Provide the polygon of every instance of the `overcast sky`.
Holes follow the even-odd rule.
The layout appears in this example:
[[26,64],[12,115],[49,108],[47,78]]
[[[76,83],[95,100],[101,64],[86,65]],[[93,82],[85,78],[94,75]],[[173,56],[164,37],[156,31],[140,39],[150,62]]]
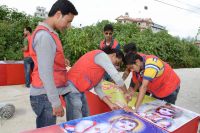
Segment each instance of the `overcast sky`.
[[[191,37],[195,37],[200,26],[200,0],[71,0],[77,9],[79,13],[79,15],[75,17],[74,21],[71,25],[78,26],[82,23],[82,26],[94,24],[99,21],[104,20],[108,20],[112,22],[116,22],[116,18],[121,15],[124,15],[127,11],[130,17],[149,18],[154,22],[160,25],[165,26],[169,33],[174,36],[186,37],[190,36]],[[52,5],[56,0],[0,0],[0,5],[6,5],[10,8],[15,8],[19,11],[23,11],[28,14],[33,15],[36,10],[36,6],[43,6],[49,11]],[[148,8],[146,11],[144,8],[146,5]]]

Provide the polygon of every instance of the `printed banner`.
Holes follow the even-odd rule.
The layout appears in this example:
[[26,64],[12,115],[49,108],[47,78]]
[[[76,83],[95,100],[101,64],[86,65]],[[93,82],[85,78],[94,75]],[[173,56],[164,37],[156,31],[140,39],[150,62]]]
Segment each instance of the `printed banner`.
[[179,128],[190,121],[197,117],[199,117],[199,114],[193,112],[176,106],[165,102],[160,100],[155,100],[152,102],[143,104],[139,109],[138,111],[138,115],[143,118],[162,128],[163,128],[168,131],[172,132]]
[[127,113],[122,110],[116,110],[118,111],[114,111],[102,114],[89,117],[87,117],[80,119],[69,121],[65,123],[60,124],[60,127],[64,129],[66,133],[140,133],[144,132],[153,133],[164,133],[168,132],[138,117],[131,113]]
[[[123,105],[127,105],[127,103],[125,99],[121,90],[121,89],[118,88],[114,83],[106,81],[103,81],[101,87],[102,85],[102,90],[112,102],[117,104],[118,106],[123,107]],[[128,104],[130,107],[133,107],[135,103],[137,96],[138,93],[136,92],[132,99]],[[155,98],[151,97],[146,95],[144,98],[143,103],[147,103],[155,100]]]
[[[195,118],[199,116],[199,115],[191,111],[183,109],[174,105],[167,104],[166,102],[160,100],[156,100],[155,98],[149,96],[145,96],[144,100],[143,101],[143,105],[139,108],[138,113],[139,116],[166,130],[171,132],[174,131],[183,125]],[[122,92],[115,84],[107,81],[103,81],[102,85],[102,89],[104,93],[105,93],[112,102],[116,103],[120,106],[126,105],[127,104]],[[137,96],[137,92],[132,99],[128,104],[131,107],[133,107],[135,103]]]

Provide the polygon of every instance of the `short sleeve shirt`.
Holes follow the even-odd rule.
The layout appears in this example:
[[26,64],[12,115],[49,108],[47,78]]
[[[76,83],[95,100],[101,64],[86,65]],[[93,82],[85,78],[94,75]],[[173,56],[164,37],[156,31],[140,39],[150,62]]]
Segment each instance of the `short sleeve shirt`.
[[154,57],[156,58],[148,58],[145,62],[145,68],[143,76],[143,78],[150,81],[157,77],[161,76],[163,74],[164,70],[164,63],[161,59]]

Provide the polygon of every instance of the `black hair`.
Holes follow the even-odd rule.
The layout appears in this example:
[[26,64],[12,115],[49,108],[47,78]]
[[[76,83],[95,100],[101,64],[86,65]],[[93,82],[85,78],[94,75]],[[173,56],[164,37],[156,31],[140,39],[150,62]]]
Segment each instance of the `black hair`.
[[139,54],[138,54],[131,52],[130,52],[126,54],[125,59],[125,64],[127,65],[131,65],[135,64],[137,59],[141,60],[139,61],[143,61],[142,55],[141,57]]
[[106,24],[104,27],[104,32],[107,31],[112,31],[113,33],[113,26],[110,24]]
[[111,54],[115,53],[117,58],[122,59],[123,63],[124,61],[124,55],[122,51],[118,49],[113,49],[109,47],[104,47],[106,48],[102,49],[106,54]]
[[25,27],[25,29],[31,33],[32,33],[32,28],[30,27]]
[[55,15],[57,11],[61,11],[62,15],[65,15],[71,13],[74,15],[78,15],[78,13],[75,7],[70,1],[66,0],[57,0],[53,5],[50,10],[48,16],[51,17]]
[[130,42],[132,43],[125,44],[123,48],[123,50],[126,54],[130,52],[137,53],[137,48],[135,43],[134,42]]

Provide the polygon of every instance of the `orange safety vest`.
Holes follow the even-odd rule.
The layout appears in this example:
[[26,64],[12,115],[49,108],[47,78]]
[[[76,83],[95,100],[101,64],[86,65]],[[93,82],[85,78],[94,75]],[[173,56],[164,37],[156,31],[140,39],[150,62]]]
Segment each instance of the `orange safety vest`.
[[[148,89],[147,91],[151,93],[157,97],[159,98],[163,98],[168,96],[176,90],[180,85],[180,78],[178,76],[170,66],[170,65],[164,62],[163,61],[164,65],[164,71],[162,75],[158,77],[156,77],[151,81],[150,81],[148,85]],[[152,55],[148,55],[147,54],[146,59],[151,58],[152,58]],[[142,79],[141,77],[138,79],[142,82],[143,77]]]
[[[117,45],[118,45],[118,41],[115,39],[113,39],[113,43],[111,45],[113,46],[110,48],[115,49],[116,49]],[[102,49],[106,47],[106,43],[105,45],[106,41],[104,40],[103,39],[100,43],[100,49]]]
[[33,48],[33,41],[35,36],[38,31],[43,30],[47,31],[52,37],[54,39],[56,46],[56,53],[54,61],[53,70],[54,82],[57,88],[60,87],[66,86],[66,80],[67,82],[66,73],[67,71],[65,65],[65,59],[61,42],[58,36],[54,33],[49,31],[49,29],[43,26],[39,25],[35,30],[32,35],[31,37],[30,50],[30,54],[34,62],[34,67],[31,77],[32,75],[32,86],[36,88],[42,88],[43,86],[43,84],[40,78],[40,76],[38,70],[38,65],[37,56]]
[[27,38],[28,42],[27,50],[23,52],[24,58],[26,57],[30,57],[29,48],[30,47],[31,35],[29,33],[26,38]]
[[138,51],[137,55],[138,53],[141,57],[146,58],[148,56],[148,58],[159,58],[157,56],[153,55],[149,55],[143,53],[139,53]]
[[67,77],[68,77],[68,81],[71,81],[76,88],[81,92],[84,92],[90,89],[95,86],[100,82],[104,75],[105,71],[102,67],[95,63],[94,59],[96,55],[103,52],[104,51],[98,50],[95,50],[91,51],[82,56],[72,67],[68,72]]

